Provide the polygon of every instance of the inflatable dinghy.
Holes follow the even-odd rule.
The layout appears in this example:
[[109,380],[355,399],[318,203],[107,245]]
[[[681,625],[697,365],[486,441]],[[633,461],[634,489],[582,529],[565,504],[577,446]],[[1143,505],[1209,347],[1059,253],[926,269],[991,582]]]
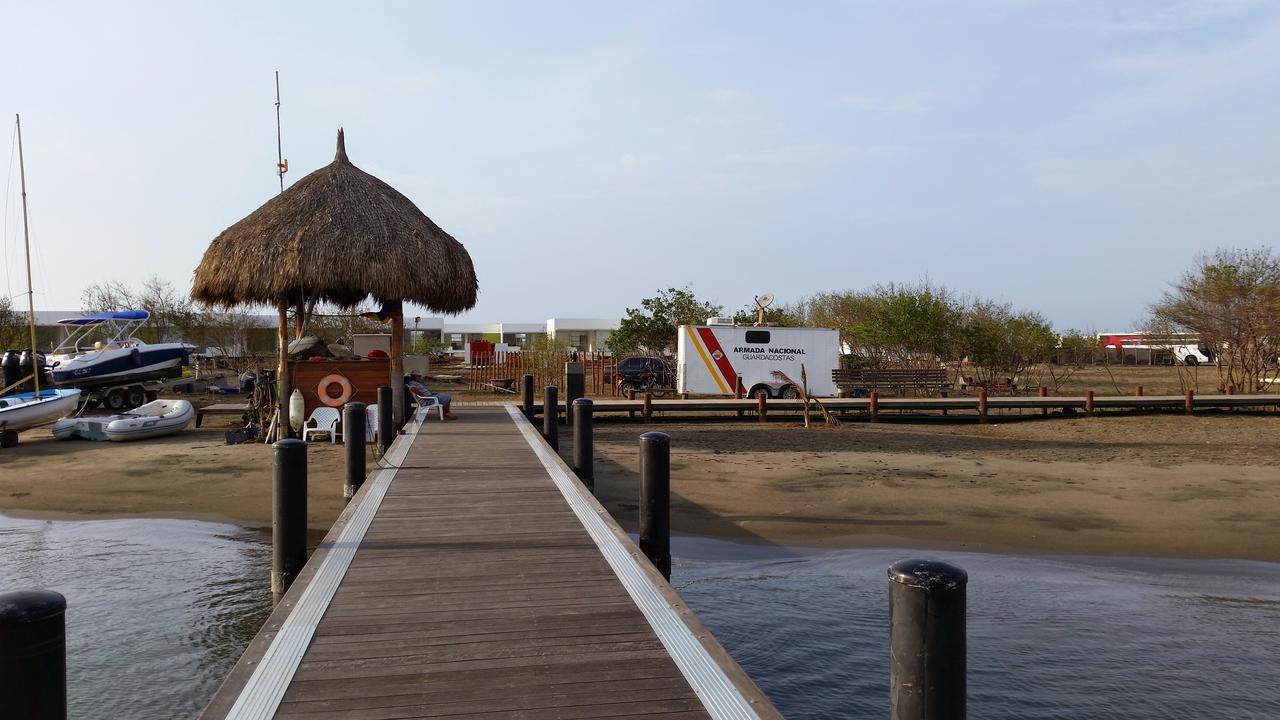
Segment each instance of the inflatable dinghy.
[[127,413],[109,416],[65,418],[54,424],[52,431],[56,439],[69,439],[76,436],[92,440],[129,441],[171,434],[185,429],[195,418],[195,410],[189,401],[164,399],[147,403]]

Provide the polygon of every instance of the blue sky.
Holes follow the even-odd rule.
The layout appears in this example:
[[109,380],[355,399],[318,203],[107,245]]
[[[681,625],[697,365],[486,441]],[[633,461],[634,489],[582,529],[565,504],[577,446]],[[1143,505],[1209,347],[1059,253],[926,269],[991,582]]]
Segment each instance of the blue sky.
[[[470,317],[491,322],[616,315],[660,287],[687,285],[732,309],[769,290],[785,302],[818,291],[924,279],[1041,311],[1061,329],[1127,327],[1200,253],[1217,247],[1273,245],[1280,214],[1280,4],[1260,2],[1047,2],[990,0],[970,2],[442,3],[1,3],[0,104],[9,147],[14,111],[23,114],[40,307],[75,308],[86,284],[111,279],[134,283],[153,273],[184,288],[210,239],[276,193],[273,70],[281,70],[285,154],[294,180],[332,159],[335,130],[344,125],[352,161],[400,189],[468,248],[476,264],[482,294]],[[23,291],[15,166],[5,227],[5,292]]]

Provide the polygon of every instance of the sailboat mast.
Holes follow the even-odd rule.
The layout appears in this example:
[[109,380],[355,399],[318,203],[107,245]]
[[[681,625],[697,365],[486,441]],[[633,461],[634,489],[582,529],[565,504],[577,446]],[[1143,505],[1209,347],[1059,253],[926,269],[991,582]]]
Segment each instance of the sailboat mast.
[[28,294],[28,314],[31,345],[31,356],[34,379],[35,400],[40,398],[40,378],[41,370],[38,359],[39,355],[36,339],[34,308],[34,297],[32,277],[27,200],[27,194],[25,180],[25,170],[21,130],[20,115],[16,114],[18,150],[20,171],[20,181],[23,216],[24,241]]

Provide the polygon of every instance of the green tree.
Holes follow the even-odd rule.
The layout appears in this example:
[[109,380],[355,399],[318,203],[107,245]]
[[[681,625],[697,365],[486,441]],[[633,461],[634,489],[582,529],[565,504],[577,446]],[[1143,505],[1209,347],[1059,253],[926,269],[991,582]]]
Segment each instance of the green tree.
[[723,311],[722,306],[698,299],[689,287],[681,289],[673,288],[658,292],[656,296],[642,300],[639,308],[628,308],[617,330],[612,334],[606,344],[612,352],[619,355],[636,353],[662,356],[674,352],[678,325],[703,325],[709,317],[720,315]]
[[10,298],[0,296],[0,352],[9,349],[16,349],[28,347],[31,343],[26,313],[15,309]]
[[1280,353],[1280,257],[1270,248],[1254,249],[1220,249],[1202,257],[1150,309],[1152,330],[1163,333],[1179,332],[1194,334],[1202,344],[1208,345],[1218,353],[1219,390],[1231,385],[1243,391],[1258,392],[1267,389],[1278,372],[1277,357]]
[[900,366],[923,362],[931,364],[951,356],[955,348],[961,313],[957,302],[946,288],[922,284],[917,286],[886,285],[875,288],[871,291],[866,313],[857,326],[858,341],[873,354],[890,359]]
[[[770,307],[765,309],[764,318],[765,324],[780,327],[798,327],[804,324],[802,320],[790,307]],[[754,325],[759,318],[757,309],[753,306],[747,306],[735,313],[733,317],[735,324],[742,325]]]
[[835,328],[839,333],[840,342],[845,347],[860,353],[866,349],[861,335],[861,331],[865,322],[875,310],[878,303],[877,299],[868,294],[851,291],[836,291],[817,294],[800,302],[796,314],[804,320],[804,324],[809,326]]
[[958,347],[975,366],[975,372],[979,382],[989,382],[998,378],[1017,378],[1032,366],[1047,360],[1057,347],[1059,338],[1049,323],[1038,313],[1026,311],[1015,311],[1010,304],[987,301],[976,301],[966,310],[958,330]]
[[805,325],[837,328],[843,346],[856,355],[861,364],[876,365],[886,363],[905,365],[924,363],[931,364],[953,356],[961,311],[960,303],[948,288],[922,283],[917,285],[881,285],[862,291],[841,291],[821,293],[801,301],[792,311]]

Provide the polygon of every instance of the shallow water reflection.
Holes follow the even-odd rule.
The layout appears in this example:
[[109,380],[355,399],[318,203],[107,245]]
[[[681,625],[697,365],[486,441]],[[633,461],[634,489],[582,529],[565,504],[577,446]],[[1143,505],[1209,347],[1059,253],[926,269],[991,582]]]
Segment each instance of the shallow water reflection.
[[1280,719],[1280,565],[1274,563],[1116,558],[1033,557],[889,550],[787,551],[687,539],[677,542],[674,580],[683,597],[788,717],[882,719],[888,716],[887,567],[900,558],[925,555],[957,564],[969,572],[969,716],[975,718],[1255,718]]
[[170,718],[195,716],[270,612],[269,537],[228,525],[186,521],[147,519],[52,521],[0,518],[0,589],[48,588],[67,596],[68,674],[69,716],[76,718]]
[[[887,642],[886,567],[902,557],[927,555],[958,564],[969,572],[969,716],[975,718],[1280,718],[1280,563],[1014,556],[888,550],[804,551],[683,538],[675,541],[674,581],[686,600],[789,718],[887,718]],[[270,612],[269,537],[225,524],[152,519],[47,522],[0,517],[0,588],[47,587],[68,596],[68,671],[71,718],[192,718],[202,707]]]

